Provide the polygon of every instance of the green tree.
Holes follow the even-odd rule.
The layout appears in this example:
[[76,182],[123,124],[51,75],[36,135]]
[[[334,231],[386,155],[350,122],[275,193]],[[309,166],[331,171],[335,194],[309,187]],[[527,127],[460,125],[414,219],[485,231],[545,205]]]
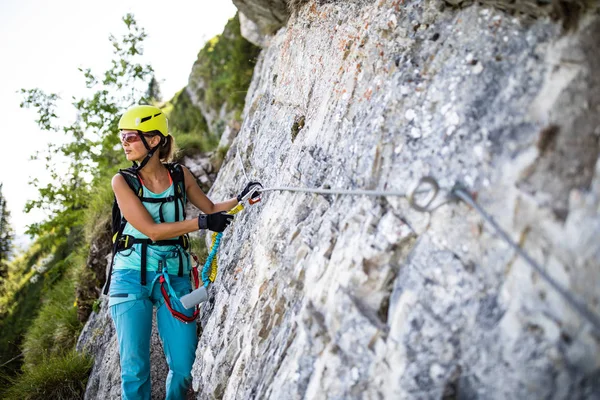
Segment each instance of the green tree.
[[3,184],[0,182],[0,286],[2,286],[8,274],[8,266],[7,262],[11,252],[14,235],[10,222],[10,211],[8,210],[6,200],[3,194]]
[[148,87],[144,96],[144,100],[149,104],[153,104],[158,103],[162,101],[162,96],[160,90],[160,86],[154,75],[152,75]]
[[50,144],[45,155],[36,154],[31,158],[44,161],[46,170],[50,172],[51,181],[43,184],[36,178],[31,181],[38,189],[39,197],[27,203],[25,209],[26,213],[35,208],[46,210],[50,214],[47,220],[29,226],[27,234],[39,236],[44,248],[54,248],[73,236],[73,229],[81,225],[91,191],[98,185],[106,182],[122,162],[123,158],[118,148],[119,141],[117,133],[118,118],[124,109],[140,102],[153,71],[150,65],[144,64],[140,60],[143,53],[143,42],[147,35],[137,24],[132,13],[122,17],[128,31],[119,39],[110,34],[109,39],[113,47],[114,58],[109,69],[102,74],[95,74],[89,69],[81,69],[90,96],[78,99],[72,98],[72,106],[76,109],[77,119],[68,125],[60,125],[56,111],[59,96],[53,93],[48,94],[39,89],[20,89],[23,96],[21,107],[35,109],[37,113],[36,121],[41,129],[51,133],[62,132],[68,140],[62,144]]

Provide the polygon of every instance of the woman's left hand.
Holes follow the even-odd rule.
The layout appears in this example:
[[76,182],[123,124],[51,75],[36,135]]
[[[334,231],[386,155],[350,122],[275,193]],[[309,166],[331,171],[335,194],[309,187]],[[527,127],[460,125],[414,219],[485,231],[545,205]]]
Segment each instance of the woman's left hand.
[[[245,187],[237,197],[238,202],[241,202],[248,193],[252,190],[254,186],[259,186],[261,189],[263,186],[260,182],[254,181],[250,181]],[[256,191],[252,194],[251,198],[254,199],[260,197],[260,192]]]

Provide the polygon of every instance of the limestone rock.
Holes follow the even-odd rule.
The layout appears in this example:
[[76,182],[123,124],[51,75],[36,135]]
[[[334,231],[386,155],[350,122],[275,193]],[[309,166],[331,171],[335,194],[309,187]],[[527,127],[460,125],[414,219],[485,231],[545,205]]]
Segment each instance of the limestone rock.
[[239,13],[240,24],[241,28],[241,33],[243,37],[255,45],[261,47],[265,47],[268,43],[270,35],[266,35],[261,33],[260,29],[256,23],[247,17],[243,13]]
[[286,0],[233,0],[234,4],[245,18],[250,20],[256,25],[258,32],[262,35],[267,35],[272,34],[278,29],[285,25],[290,14]]
[[206,121],[211,134],[216,137],[221,137],[225,128],[232,121],[238,121],[243,108],[245,96],[252,74],[256,57],[261,49],[249,42],[241,34],[240,20],[237,15],[229,20],[222,33],[208,41],[200,51],[197,59],[192,68],[187,85],[185,89],[192,104],[200,110]]
[[[208,195],[214,202],[229,198],[247,182],[243,171],[266,186],[410,191],[422,176],[434,176],[444,192],[459,181],[512,237],[562,285],[600,315],[600,249],[597,238],[600,232],[599,93],[600,16],[590,12],[570,33],[541,13],[536,20],[476,4],[448,8],[436,0],[294,1],[294,13],[283,11],[285,3],[235,0],[240,10],[260,27],[272,22],[271,10],[280,21],[267,30],[273,36],[261,52],[246,99],[241,129],[232,143]],[[365,197],[272,191],[263,193],[261,202],[240,212],[224,234],[218,257],[220,272],[200,315],[201,333],[193,371],[193,388],[198,399],[351,399],[374,398],[595,399],[600,391],[600,335],[466,204],[450,199],[431,212],[417,212],[404,197]],[[96,342],[112,346],[107,320],[93,314],[89,323],[101,327]],[[103,375],[114,387],[113,368],[97,366],[89,387],[92,394]],[[114,351],[97,357],[96,362],[114,366]],[[205,161],[195,160],[192,169],[207,172]],[[98,397],[111,398],[112,392],[103,386]],[[83,332],[90,344],[91,326]]]
[[[597,78],[600,20],[595,14],[583,19],[577,31],[564,35],[560,26],[546,18],[521,19],[497,9],[478,6],[440,9],[438,1],[306,1],[262,51],[246,101],[243,123],[209,195],[222,200],[246,181],[241,168],[268,187],[289,186],[316,188],[365,189],[409,191],[420,177],[431,174],[447,190],[459,180],[477,195],[478,202],[553,276],[600,315],[598,236],[598,119],[600,84]],[[600,389],[600,342],[591,327],[464,203],[448,202],[430,213],[416,212],[404,198],[374,198],[275,192],[264,192],[262,202],[239,213],[221,241],[219,257],[220,273],[202,313],[202,334],[196,354],[193,385],[199,399],[404,398],[529,398],[576,399],[594,398]]]
[[205,153],[201,153],[194,156],[186,156],[180,162],[187,167],[195,178],[201,189],[207,194],[216,178],[218,170],[212,161],[215,154],[214,152],[207,152]]

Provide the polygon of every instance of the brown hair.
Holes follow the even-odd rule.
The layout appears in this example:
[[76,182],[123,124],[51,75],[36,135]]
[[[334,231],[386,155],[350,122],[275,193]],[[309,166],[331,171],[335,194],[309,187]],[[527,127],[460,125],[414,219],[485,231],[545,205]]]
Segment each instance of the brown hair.
[[165,137],[164,142],[159,148],[159,158],[161,162],[170,162],[172,159],[173,143],[174,141],[172,136],[170,135],[169,135]]

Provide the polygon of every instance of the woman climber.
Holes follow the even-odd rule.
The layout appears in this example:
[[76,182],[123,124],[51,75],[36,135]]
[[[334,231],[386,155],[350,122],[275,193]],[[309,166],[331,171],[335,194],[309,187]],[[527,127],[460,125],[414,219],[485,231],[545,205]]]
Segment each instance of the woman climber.
[[[118,124],[122,146],[128,160],[133,162],[133,167],[119,171],[111,181],[117,204],[113,209],[113,259],[105,290],[109,296],[110,312],[116,328],[119,347],[123,399],[150,399],[151,392],[150,369],[150,342],[152,327],[153,306],[157,307],[157,325],[169,369],[166,385],[166,399],[184,399],[190,383],[197,342],[196,325],[192,323],[195,313],[182,306],[179,297],[191,291],[190,275],[191,261],[187,251],[189,244],[187,234],[200,229],[222,232],[234,217],[225,212],[237,205],[240,200],[248,195],[254,182],[250,182],[237,197],[215,204],[205,195],[188,169],[178,164],[166,162],[171,158],[173,138],[168,131],[168,121],[161,109],[153,106],[141,105],[128,109],[122,116]],[[193,219],[185,219],[185,205],[188,200],[204,213]],[[167,289],[161,290],[166,283]]]

